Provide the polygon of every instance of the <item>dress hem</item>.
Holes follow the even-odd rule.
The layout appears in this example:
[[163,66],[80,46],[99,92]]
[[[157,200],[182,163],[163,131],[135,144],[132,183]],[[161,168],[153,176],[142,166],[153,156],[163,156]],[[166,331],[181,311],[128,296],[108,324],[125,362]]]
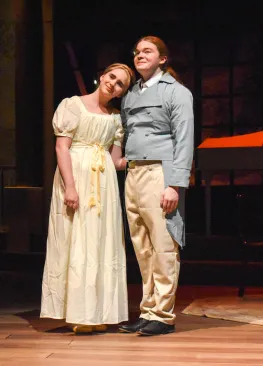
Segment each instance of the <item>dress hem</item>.
[[86,325],[96,326],[94,325],[109,324],[107,325],[119,324],[122,322],[127,321],[129,320],[128,316],[121,320],[117,321],[116,320],[111,322],[112,321],[104,321],[95,323],[91,322],[84,322],[86,323],[81,322],[71,321],[65,318],[61,317],[42,316],[39,317],[41,318],[59,320],[63,320],[68,324]]

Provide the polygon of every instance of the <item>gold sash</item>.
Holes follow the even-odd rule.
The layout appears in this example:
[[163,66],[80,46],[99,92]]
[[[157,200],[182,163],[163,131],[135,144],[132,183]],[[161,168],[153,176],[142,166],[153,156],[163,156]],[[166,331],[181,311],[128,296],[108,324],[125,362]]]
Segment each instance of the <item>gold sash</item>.
[[[105,169],[105,151],[107,146],[96,143],[89,144],[84,142],[73,142],[71,146],[74,148],[75,147],[89,147],[93,148],[92,154],[91,167],[91,196],[89,200],[89,207],[92,207],[97,206],[98,214],[98,216],[100,216],[101,210],[101,204],[100,181],[100,173],[103,173]],[[95,194],[95,185],[96,183],[97,191],[97,199],[96,201]]]

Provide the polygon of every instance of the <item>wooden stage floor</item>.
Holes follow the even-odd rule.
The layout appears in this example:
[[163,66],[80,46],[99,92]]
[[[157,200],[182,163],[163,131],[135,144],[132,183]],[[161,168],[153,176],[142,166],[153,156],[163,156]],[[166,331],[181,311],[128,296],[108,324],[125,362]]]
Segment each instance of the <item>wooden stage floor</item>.
[[[75,335],[60,322],[55,323],[51,320],[38,319],[39,306],[37,302],[33,304],[14,304],[6,305],[0,309],[0,366],[40,366],[44,365],[57,366],[99,365],[112,366],[140,365],[147,366],[187,366],[219,366],[263,365],[263,327],[240,323],[193,316],[182,315],[180,312],[195,299],[203,297],[235,295],[237,290],[232,287],[218,287],[180,286],[178,292],[176,307],[177,318],[176,333],[172,334],[153,337],[142,337],[131,334],[118,334],[116,326],[111,326],[107,334]],[[138,304],[140,297],[140,285],[129,285],[129,298],[131,315],[132,319],[136,318],[138,313]],[[263,288],[248,288],[248,294],[254,294],[263,293]],[[51,331],[44,331],[55,325],[59,327]]]

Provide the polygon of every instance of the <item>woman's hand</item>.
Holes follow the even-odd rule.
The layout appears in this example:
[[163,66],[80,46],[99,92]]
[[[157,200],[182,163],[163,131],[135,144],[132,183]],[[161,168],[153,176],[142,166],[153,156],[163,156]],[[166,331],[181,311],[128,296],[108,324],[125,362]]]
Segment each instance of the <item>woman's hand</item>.
[[56,145],[56,150],[58,165],[61,174],[65,189],[64,196],[64,203],[66,206],[75,210],[79,208],[79,199],[78,194],[75,187],[75,183],[72,170],[72,163],[70,154],[69,150],[71,145],[72,139],[68,137],[61,137],[63,136],[57,138]]
[[79,197],[77,192],[75,188],[76,187],[65,188],[64,200],[64,204],[71,208],[75,210],[77,210],[79,206]]
[[110,151],[111,157],[115,166],[116,170],[125,170],[125,169],[127,165],[127,161],[125,157],[122,157],[122,149],[121,147],[116,145],[112,145],[110,149]]

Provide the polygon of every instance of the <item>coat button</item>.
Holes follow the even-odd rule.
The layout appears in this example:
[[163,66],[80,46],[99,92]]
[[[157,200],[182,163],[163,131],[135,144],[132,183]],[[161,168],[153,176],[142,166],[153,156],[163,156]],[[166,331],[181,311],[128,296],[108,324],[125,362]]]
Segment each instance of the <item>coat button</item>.
[[145,136],[148,137],[149,135],[149,133],[145,133]]

